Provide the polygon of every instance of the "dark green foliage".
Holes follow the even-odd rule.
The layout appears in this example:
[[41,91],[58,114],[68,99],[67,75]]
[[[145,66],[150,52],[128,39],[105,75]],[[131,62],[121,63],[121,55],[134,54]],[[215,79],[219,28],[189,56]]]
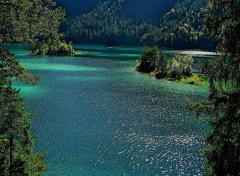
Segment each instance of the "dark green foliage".
[[193,81],[189,81],[188,84],[190,84],[194,85],[196,83]]
[[46,41],[48,42],[43,41],[39,41],[30,45],[30,50],[32,50],[32,55],[72,55],[74,54],[74,50],[73,43],[71,42],[66,43],[66,41],[64,40],[62,41],[58,39],[55,39],[51,40],[50,38]]
[[153,45],[151,44],[185,47],[183,46],[206,47],[201,44],[209,41],[206,38],[206,33],[203,26],[204,22],[204,16],[206,12],[203,0],[185,0],[176,4],[170,11],[163,16],[158,16],[160,23],[159,25],[147,23],[143,20],[141,23],[137,23],[125,13],[125,9],[126,1],[109,0],[99,4],[95,9],[90,12],[77,17],[67,19],[64,29],[66,32],[67,39],[79,43],[124,44],[140,44]]
[[[43,171],[46,170],[46,165],[44,160],[43,162],[44,153],[34,153],[33,137],[30,133],[31,124],[33,113],[28,113],[24,105],[24,100],[20,95],[20,91],[12,87],[12,81],[19,81],[33,85],[40,81],[40,77],[31,75],[23,68],[9,51],[0,47],[0,127],[0,176],[10,176],[17,175],[22,176],[35,175],[33,176],[43,175]],[[0,0],[0,44],[9,44],[13,42],[18,42],[29,43],[38,41],[39,37],[42,40],[49,38],[57,39],[59,37],[58,28],[65,16],[65,12],[60,8],[54,8],[55,4],[52,0]]]
[[[153,42],[147,39],[146,32],[151,32],[156,27],[143,21],[138,25],[134,23],[133,19],[127,16],[124,10],[125,1],[115,0],[108,0],[104,2],[99,4],[96,8],[89,12],[77,17],[67,19],[65,25],[64,30],[66,34],[66,38],[77,43],[81,42],[82,43],[112,44],[138,44],[142,43]],[[140,37],[145,36],[143,41]]]
[[192,74],[192,70],[193,58],[189,56],[185,56],[177,55],[175,57],[168,60],[164,54],[159,52],[158,48],[156,46],[152,48],[148,48],[146,47],[144,48],[141,56],[138,61],[139,62],[137,68],[138,71],[146,73],[150,73],[153,72],[157,79],[158,78],[171,77],[171,78],[180,79],[184,76],[191,76]]
[[25,70],[15,59],[13,54],[9,53],[9,51],[5,49],[0,49],[0,118],[1,116],[0,123],[0,171],[1,175],[5,176],[12,175],[42,175],[42,173],[46,168],[45,162],[42,160],[45,154],[39,153],[33,153],[33,136],[30,134],[31,120],[29,117],[33,116],[33,113],[28,113],[24,105],[24,99],[20,97],[19,90],[15,89],[11,86],[13,80],[20,81],[31,84],[36,84],[41,78],[32,75]]
[[240,0],[210,0],[212,1],[207,1],[208,13],[206,20],[206,26],[211,36],[215,37],[215,48],[222,53],[221,57],[215,62],[210,63],[209,65],[205,65],[204,70],[205,73],[209,79],[210,84],[209,93],[210,91],[209,100],[201,103],[189,103],[190,110],[196,111],[198,116],[204,113],[210,115],[210,120],[209,122],[212,127],[212,130],[206,138],[207,149],[203,152],[206,157],[206,164],[204,168],[205,175],[212,176],[240,176],[240,30]]
[[202,41],[207,42],[206,36],[207,38],[206,32],[203,26],[204,22],[204,17],[206,13],[204,6],[204,0],[186,0],[177,3],[168,13],[166,13],[163,17],[160,23],[160,25],[157,29],[148,35],[153,37],[154,43],[170,46],[179,46],[183,47],[184,45],[189,46],[200,46]]
[[156,46],[152,48],[144,47],[146,48],[144,48],[140,58],[139,59],[139,63],[140,63],[137,69],[138,70],[141,72],[148,73],[155,71],[156,67],[156,63],[159,59],[159,51],[157,47]]
[[65,17],[65,12],[60,8],[54,8],[56,3],[51,0],[31,0],[27,1],[17,0],[11,0],[5,1],[0,1],[0,11],[1,15],[0,24],[0,43],[5,43],[18,42],[27,43],[38,40],[39,37],[43,39],[48,38],[58,38],[59,36],[58,32],[58,28],[61,23]]
[[240,176],[240,129],[240,92],[235,90],[236,91],[227,91],[221,92],[222,94],[215,99],[214,105],[215,115],[214,113],[215,118],[211,119],[210,123],[213,128],[213,132],[209,133],[206,139],[206,142],[208,147],[204,153],[207,159],[207,163],[204,168],[206,175],[223,175]]
[[156,61],[156,77],[159,78],[163,78],[167,76],[168,68],[167,69],[168,65],[168,61],[165,54],[161,53],[160,54],[157,60]]
[[38,76],[34,76],[28,72],[20,65],[19,64],[17,60],[15,59],[14,54],[10,53],[9,52],[7,49],[0,48],[0,57],[1,61],[0,65],[1,79],[0,78],[1,83],[7,84],[6,80],[7,80],[10,78],[14,80],[15,81],[21,81],[25,83],[34,85],[35,84],[40,81],[40,77]]
[[[124,1],[118,1],[114,0],[114,1],[109,0],[99,4],[96,9],[94,9],[90,12],[81,16],[69,19],[66,22],[66,34],[67,38],[75,42],[90,43],[102,43],[107,44],[122,43],[119,41],[125,42],[132,41],[130,40],[136,41],[137,38],[136,33],[136,27],[133,22],[132,19],[127,17],[124,12],[122,8]],[[138,29],[141,30],[143,29]]]

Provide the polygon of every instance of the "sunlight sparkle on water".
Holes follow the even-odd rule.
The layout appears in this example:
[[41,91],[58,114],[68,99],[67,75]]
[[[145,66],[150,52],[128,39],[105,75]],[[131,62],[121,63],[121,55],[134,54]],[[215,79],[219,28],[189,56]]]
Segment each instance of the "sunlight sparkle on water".
[[186,55],[194,57],[215,57],[219,55],[215,52],[206,51],[198,50],[170,50],[172,51],[167,51],[167,53],[173,54],[177,54]]
[[[36,150],[49,151],[46,157],[48,168],[44,175],[69,175],[73,176],[88,175],[101,176],[105,175],[122,176],[142,176],[155,175],[164,176],[169,175],[173,176],[178,175],[187,176],[202,175],[202,167],[204,159],[200,152],[204,148],[203,139],[208,129],[206,123],[197,121],[194,115],[189,113],[183,106],[185,97],[198,102],[207,96],[207,89],[165,81],[159,81],[130,69],[135,66],[137,57],[131,59],[121,58],[111,57],[110,51],[119,55],[139,54],[139,47],[129,47],[129,53],[127,47],[106,49],[106,46],[85,46],[85,49],[96,51],[108,56],[108,58],[95,57],[60,57],[18,56],[21,62],[29,71],[42,77],[42,81],[34,88],[22,87],[23,93],[27,93],[26,104],[29,108],[36,109],[36,116],[33,122],[32,132],[39,136],[35,142]],[[38,96],[37,91],[42,96]]]

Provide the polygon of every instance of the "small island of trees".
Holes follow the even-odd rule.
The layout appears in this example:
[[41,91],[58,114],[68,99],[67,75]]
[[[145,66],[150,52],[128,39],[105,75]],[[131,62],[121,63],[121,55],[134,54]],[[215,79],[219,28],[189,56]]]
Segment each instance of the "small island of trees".
[[74,47],[72,42],[66,42],[65,40],[61,41],[60,39],[53,39],[49,38],[46,43],[43,39],[43,41],[39,41],[30,45],[30,50],[32,51],[31,55],[73,55],[74,53]]
[[192,80],[188,79],[192,77],[198,78],[197,82],[198,80],[199,82],[201,76],[197,76],[193,75],[192,70],[192,66],[194,62],[193,58],[190,56],[175,55],[173,58],[167,59],[166,55],[160,52],[157,46],[155,46],[151,48],[147,47],[144,48],[140,58],[138,59],[138,63],[136,69],[138,71],[144,73],[149,73],[154,76],[158,79],[167,78],[172,81],[173,80],[183,80],[181,79],[187,80],[186,82],[190,84],[196,84],[196,82]]

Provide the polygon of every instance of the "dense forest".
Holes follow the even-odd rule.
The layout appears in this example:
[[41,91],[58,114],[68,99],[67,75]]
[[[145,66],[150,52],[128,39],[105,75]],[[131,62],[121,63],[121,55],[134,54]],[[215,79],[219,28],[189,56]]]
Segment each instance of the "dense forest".
[[130,45],[128,44],[137,45],[153,45],[153,44],[162,46],[185,47],[193,47],[191,48],[199,47],[203,48],[211,46],[211,42],[207,38],[206,32],[204,29],[204,16],[206,11],[204,7],[204,0],[197,1],[195,0],[186,0],[177,3],[164,15],[159,14],[159,19],[152,22],[142,19],[142,21],[136,20],[126,12],[126,1],[122,0],[117,1],[113,0],[109,0],[98,4],[96,8],[89,12],[76,17],[69,17],[62,29],[66,33],[66,37],[68,40],[72,40],[76,43],[82,43],[109,44],[116,45],[121,44]]
[[122,6],[123,0],[122,2],[118,2],[106,1],[106,2],[99,4],[96,9],[88,13],[81,16],[72,18],[67,20],[66,25],[66,37],[74,42],[87,43],[100,43],[117,44],[124,43],[130,41],[134,43],[136,42],[135,31],[136,27],[131,19],[126,16],[122,11]]
[[144,34],[153,38],[154,43],[160,44],[166,46],[182,46],[184,45],[189,48],[194,47],[196,48],[200,46],[202,48],[211,46],[212,44],[207,38],[206,30],[204,28],[204,18],[206,13],[206,9],[204,7],[204,1],[202,0],[192,1],[194,0],[186,0],[182,2],[178,2],[170,11],[165,14],[161,20],[160,25],[153,33],[148,33]]
[[[165,14],[171,8],[175,5],[177,0],[143,0],[139,1],[133,0],[125,0],[124,5],[124,10],[128,16],[132,18],[135,22],[139,23],[143,20],[147,21],[152,23],[159,22],[159,16],[161,16]],[[63,6],[66,10],[67,12],[67,16],[71,17],[80,16],[85,13],[87,13],[91,11],[98,6],[96,5],[107,1],[108,0],[92,0],[88,1],[84,0],[67,0],[69,1],[63,0],[56,0],[56,1],[59,6]]]

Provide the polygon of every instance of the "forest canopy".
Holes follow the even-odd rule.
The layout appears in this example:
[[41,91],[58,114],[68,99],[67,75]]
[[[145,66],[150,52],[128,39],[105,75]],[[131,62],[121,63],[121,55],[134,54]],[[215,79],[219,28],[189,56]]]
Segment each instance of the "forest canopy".
[[108,0],[101,3],[91,11],[75,17],[69,17],[62,28],[66,35],[66,39],[74,41],[76,43],[83,43],[108,44],[117,45],[121,44],[130,45],[154,45],[180,47],[199,47],[203,48],[211,45],[207,37],[204,27],[204,18],[206,11],[204,7],[205,4],[203,0],[186,0],[177,3],[163,16],[159,15],[159,20],[153,23],[147,22],[144,20],[138,22],[126,13],[125,7],[126,1]]
[[36,41],[39,39],[54,38],[59,38],[59,33],[58,28],[65,18],[65,11],[60,7],[54,8],[56,3],[51,0],[37,0],[39,1],[32,0],[28,1],[16,0],[9,0],[7,1],[1,1],[0,4],[1,17],[0,24],[0,43],[5,44],[12,43],[10,42],[28,43]]

